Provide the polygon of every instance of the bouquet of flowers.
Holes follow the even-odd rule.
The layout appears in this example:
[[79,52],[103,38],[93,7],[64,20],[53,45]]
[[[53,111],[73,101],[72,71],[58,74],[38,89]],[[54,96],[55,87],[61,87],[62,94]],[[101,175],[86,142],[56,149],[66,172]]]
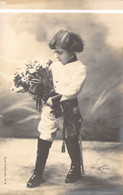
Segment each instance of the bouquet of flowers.
[[18,93],[24,93],[28,92],[36,101],[36,107],[40,112],[42,105],[42,99],[45,103],[46,102],[48,98],[52,96],[54,92],[53,82],[52,75],[50,68],[49,68],[52,62],[50,59],[46,64],[42,64],[41,62],[37,61],[31,61],[25,64],[24,68],[18,68],[17,71],[14,75],[14,80],[13,78],[14,83],[14,87],[12,90],[17,92]]

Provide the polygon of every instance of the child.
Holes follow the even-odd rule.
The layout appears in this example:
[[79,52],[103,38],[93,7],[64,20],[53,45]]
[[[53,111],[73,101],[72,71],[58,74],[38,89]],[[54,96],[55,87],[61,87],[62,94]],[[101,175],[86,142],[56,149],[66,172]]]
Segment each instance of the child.
[[[78,139],[78,128],[80,128],[78,121],[80,117],[80,113],[78,109],[78,104],[77,97],[81,90],[85,80],[86,76],[86,67],[82,63],[82,62],[77,59],[76,54],[78,52],[83,52],[84,46],[82,39],[76,34],[72,32],[65,30],[60,30],[54,35],[53,39],[49,42],[49,46],[54,52],[58,60],[50,66],[52,70],[53,76],[53,81],[56,94],[60,95],[59,103],[62,107],[65,114],[65,121],[64,140],[66,144],[67,150],[71,160],[71,165],[70,170],[67,175],[65,179],[65,183],[71,183],[76,181],[81,178],[81,171],[80,164],[81,160],[80,156],[80,149]],[[43,107],[41,116],[41,120],[39,123],[38,130],[40,133],[38,140],[37,158],[36,161],[34,172],[32,176],[27,183],[27,188],[31,188],[39,186],[42,182],[42,177],[46,162],[48,157],[49,151],[56,134],[58,127],[57,127],[55,111],[53,111],[53,101],[54,97],[50,97],[47,101],[47,104]]]

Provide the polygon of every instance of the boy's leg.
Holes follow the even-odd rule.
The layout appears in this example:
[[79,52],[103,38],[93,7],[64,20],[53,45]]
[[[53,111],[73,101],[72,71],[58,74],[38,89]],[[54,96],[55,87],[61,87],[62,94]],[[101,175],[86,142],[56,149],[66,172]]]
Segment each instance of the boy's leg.
[[76,181],[81,178],[81,161],[80,148],[78,140],[78,138],[75,134],[74,136],[71,136],[67,138],[65,138],[65,142],[67,147],[68,153],[70,157],[71,161],[71,165],[70,170],[67,175],[65,179],[66,184],[67,183],[71,183]]
[[27,187],[30,188],[36,187],[40,185],[42,182],[42,177],[46,162],[48,157],[49,151],[50,148],[55,137],[57,129],[56,121],[54,115],[51,113],[52,109],[50,107],[46,106],[43,109],[41,116],[41,120],[38,127],[38,131],[40,132],[40,137],[38,139],[37,153],[37,157],[35,165],[34,173],[33,174],[27,183]]
[[39,186],[42,182],[42,177],[44,170],[46,162],[48,157],[49,151],[50,148],[52,143],[51,141],[43,140],[39,138],[38,139],[37,152],[37,156],[35,166],[34,172],[33,174],[27,183],[27,187],[29,188],[33,188]]
[[56,135],[56,133],[58,129],[55,116],[53,115],[51,107],[47,106],[44,106],[42,110],[41,117],[41,119],[38,126],[38,130],[40,133],[40,138],[44,140],[53,141]]

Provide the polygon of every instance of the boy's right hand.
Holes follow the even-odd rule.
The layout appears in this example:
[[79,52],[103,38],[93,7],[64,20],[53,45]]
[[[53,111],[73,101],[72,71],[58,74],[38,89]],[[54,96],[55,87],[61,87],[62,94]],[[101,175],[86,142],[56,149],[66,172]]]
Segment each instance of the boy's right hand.
[[60,103],[61,95],[57,94],[59,95],[57,95],[53,97],[52,98],[52,111],[51,112],[55,117],[56,118],[60,117],[62,115],[62,111]]
[[48,98],[48,99],[46,103],[47,106],[52,107],[53,106],[52,97]]

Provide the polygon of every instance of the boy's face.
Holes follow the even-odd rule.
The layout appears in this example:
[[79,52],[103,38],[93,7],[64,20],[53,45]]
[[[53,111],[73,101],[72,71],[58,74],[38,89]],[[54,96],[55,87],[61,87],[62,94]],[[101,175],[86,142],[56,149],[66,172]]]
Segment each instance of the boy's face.
[[69,61],[73,54],[73,53],[67,50],[61,48],[61,47],[57,47],[54,49],[54,53],[56,57],[58,60],[59,61],[64,65]]

